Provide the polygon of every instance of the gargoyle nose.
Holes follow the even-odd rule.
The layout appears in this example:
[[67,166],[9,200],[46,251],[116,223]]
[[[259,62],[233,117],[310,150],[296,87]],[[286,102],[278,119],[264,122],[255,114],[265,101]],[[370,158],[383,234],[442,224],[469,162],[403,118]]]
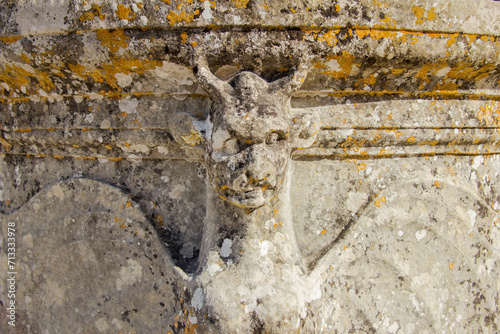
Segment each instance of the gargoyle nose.
[[248,183],[252,184],[253,183],[257,184],[257,183],[265,181],[269,181],[271,174],[269,170],[265,169],[262,168],[262,165],[261,168],[256,169],[248,169],[245,173],[246,178],[248,179]]
[[244,174],[240,174],[237,178],[233,180],[232,185],[232,189],[236,191],[245,191],[248,186],[248,179],[246,175]]

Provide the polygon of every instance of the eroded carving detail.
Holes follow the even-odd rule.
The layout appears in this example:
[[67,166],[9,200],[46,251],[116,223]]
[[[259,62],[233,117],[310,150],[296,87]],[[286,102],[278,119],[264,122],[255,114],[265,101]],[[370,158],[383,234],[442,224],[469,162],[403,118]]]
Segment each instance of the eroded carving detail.
[[220,197],[235,205],[248,208],[256,208],[264,205],[275,198],[282,187],[285,170],[293,148],[310,146],[318,132],[317,117],[311,114],[302,115],[298,118],[290,119],[290,95],[302,85],[307,73],[306,63],[302,63],[290,76],[269,83],[252,72],[241,72],[228,81],[221,80],[211,73],[204,58],[199,56],[196,58],[195,74],[202,87],[211,94],[214,103],[210,113],[211,128],[207,135],[206,158],[211,181]]

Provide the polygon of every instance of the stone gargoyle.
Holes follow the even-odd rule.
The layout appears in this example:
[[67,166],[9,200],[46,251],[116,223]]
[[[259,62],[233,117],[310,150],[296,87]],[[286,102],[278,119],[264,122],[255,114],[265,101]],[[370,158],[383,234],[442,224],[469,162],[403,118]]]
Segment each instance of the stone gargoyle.
[[209,93],[213,103],[207,120],[203,123],[186,114],[176,114],[169,121],[173,136],[181,144],[193,144],[185,139],[194,134],[204,140],[196,143],[204,147],[204,153],[210,184],[207,196],[207,213],[199,266],[196,280],[203,290],[205,300],[225,331],[239,330],[245,332],[254,327],[275,328],[285,331],[295,329],[305,315],[307,303],[320,296],[319,280],[309,276],[297,244],[293,228],[289,196],[291,165],[291,154],[294,149],[308,147],[314,142],[319,129],[319,117],[313,113],[291,114],[290,97],[303,83],[307,73],[307,62],[303,62],[288,76],[269,83],[254,73],[245,71],[239,73],[227,81],[217,78],[210,70],[204,56],[195,56],[193,69],[200,86]]

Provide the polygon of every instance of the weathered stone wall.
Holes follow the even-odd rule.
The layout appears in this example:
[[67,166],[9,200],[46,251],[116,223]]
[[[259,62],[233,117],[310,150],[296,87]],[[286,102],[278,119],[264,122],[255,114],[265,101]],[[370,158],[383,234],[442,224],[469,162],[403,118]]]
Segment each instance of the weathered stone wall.
[[500,2],[496,1],[294,1],[245,0],[219,1],[184,0],[140,1],[33,1],[4,1],[0,6],[0,297],[0,332],[40,333],[93,332],[111,333],[262,332],[494,333],[499,330],[500,244]]

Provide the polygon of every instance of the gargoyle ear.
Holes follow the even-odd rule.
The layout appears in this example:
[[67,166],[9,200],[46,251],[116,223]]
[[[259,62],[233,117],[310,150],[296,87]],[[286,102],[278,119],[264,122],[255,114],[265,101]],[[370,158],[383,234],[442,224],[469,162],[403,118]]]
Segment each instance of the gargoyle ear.
[[188,150],[197,155],[204,153],[204,145],[206,140],[205,133],[205,122],[201,121],[191,114],[185,113],[176,113],[171,115],[167,118],[170,133],[176,142],[180,144],[184,149]]
[[320,129],[320,120],[318,116],[315,112],[307,112],[295,116],[291,118],[290,135],[292,143],[292,148],[306,148],[311,146],[314,142]]

